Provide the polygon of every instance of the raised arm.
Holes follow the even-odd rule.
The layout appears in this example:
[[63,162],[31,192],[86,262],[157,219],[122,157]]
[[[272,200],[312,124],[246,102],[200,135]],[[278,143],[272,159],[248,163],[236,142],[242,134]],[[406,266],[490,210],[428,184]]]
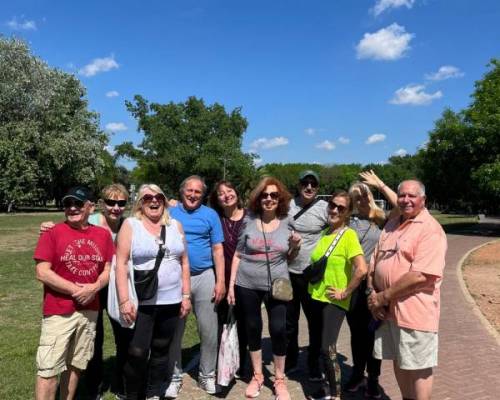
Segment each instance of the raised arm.
[[398,210],[397,203],[397,194],[389,187],[377,176],[373,170],[365,171],[359,174],[362,180],[362,182],[379,191],[384,196],[394,209]]

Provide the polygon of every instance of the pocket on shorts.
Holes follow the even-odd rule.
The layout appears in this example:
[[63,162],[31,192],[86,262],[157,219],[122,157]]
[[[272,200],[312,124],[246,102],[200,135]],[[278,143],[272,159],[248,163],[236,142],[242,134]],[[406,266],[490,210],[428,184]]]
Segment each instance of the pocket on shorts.
[[43,370],[52,369],[55,367],[56,358],[54,352],[55,345],[56,341],[56,336],[51,335],[47,335],[40,338],[39,346],[37,352],[36,359],[36,363],[39,370]]
[[85,331],[83,341],[83,346],[84,351],[83,352],[85,361],[87,362],[91,360],[93,356],[94,352],[95,339],[96,335],[95,329],[90,328],[86,328]]

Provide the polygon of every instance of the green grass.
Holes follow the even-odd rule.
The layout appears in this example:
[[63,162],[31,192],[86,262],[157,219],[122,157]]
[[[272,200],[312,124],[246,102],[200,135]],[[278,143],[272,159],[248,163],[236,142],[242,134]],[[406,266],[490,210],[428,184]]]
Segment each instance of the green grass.
[[[36,370],[35,358],[40,332],[42,297],[42,285],[35,279],[34,264],[32,259],[34,247],[37,241],[40,222],[49,220],[60,221],[64,218],[61,212],[33,215],[19,214],[12,216],[0,216],[0,399],[34,399],[34,386]],[[190,315],[183,342],[183,357],[186,362],[195,350],[199,340],[194,318]],[[105,316],[105,341],[104,346],[105,378],[109,379],[114,353],[114,342],[109,322]],[[105,399],[115,399],[112,395],[108,392]]]
[[478,219],[476,215],[443,214],[434,210],[430,212],[438,221],[443,227],[446,233],[450,233],[467,230],[473,227],[478,223]]

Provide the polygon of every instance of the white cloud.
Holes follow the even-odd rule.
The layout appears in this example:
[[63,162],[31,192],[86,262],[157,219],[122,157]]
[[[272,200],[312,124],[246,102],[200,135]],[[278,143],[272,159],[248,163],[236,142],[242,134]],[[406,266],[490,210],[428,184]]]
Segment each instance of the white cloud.
[[6,23],[9,28],[13,30],[19,31],[24,30],[37,30],[36,22],[32,20],[27,20],[23,18],[23,15],[18,21],[17,17],[14,16],[13,18]]
[[119,68],[119,64],[115,60],[113,54],[112,56],[103,58],[97,58],[79,70],[79,74],[87,77],[91,77],[99,73],[104,72],[110,71],[110,70]]
[[375,16],[379,15],[383,12],[388,9],[394,8],[398,8],[404,6],[405,6],[409,9],[412,8],[413,4],[414,4],[415,0],[377,0],[375,5],[371,11],[372,11]]
[[363,37],[356,48],[358,60],[359,59],[392,60],[396,60],[404,56],[406,52],[410,49],[409,43],[415,35],[407,32],[403,26],[393,23],[393,24],[374,33],[365,33]]
[[253,163],[255,167],[256,165],[256,167],[262,164],[263,163],[263,159],[260,157],[256,157],[258,158],[254,158]]
[[270,149],[275,147],[284,146],[288,144],[289,142],[288,138],[281,136],[277,137],[271,138],[260,138],[252,142],[250,147],[255,151],[256,150],[260,148],[261,149]]
[[374,134],[370,136],[369,136],[365,142],[365,144],[369,144],[368,145],[383,141],[386,139],[386,135],[384,134]]
[[110,98],[119,96],[119,92],[115,90],[111,90],[113,91],[109,91],[106,93],[106,97]]
[[437,91],[434,93],[425,93],[425,85],[411,84],[397,90],[395,93],[393,98],[389,101],[391,104],[402,105],[429,105],[433,100],[441,98],[443,95],[441,91]]
[[393,153],[394,156],[398,156],[403,157],[407,155],[408,154],[407,150],[406,150],[402,148],[401,148],[397,150]]
[[304,131],[306,134],[311,136],[313,135],[318,131],[314,128],[306,128]]
[[459,78],[464,76],[465,74],[458,68],[454,66],[448,65],[444,65],[446,66],[441,66],[437,72],[431,74],[427,74],[425,75],[425,79],[429,80],[438,81],[444,80],[452,78]]
[[127,130],[128,128],[124,123],[120,122],[113,122],[106,124],[105,128],[106,130],[114,132],[123,131]]
[[116,152],[115,147],[116,146],[108,145],[106,146],[105,147],[105,148],[108,152],[109,153],[113,156],[114,156]]
[[335,149],[335,143],[328,141],[330,140],[326,140],[322,142],[315,145],[316,148],[328,151],[331,151]]
[[339,143],[344,144],[348,144],[350,141],[350,139],[342,136],[338,138]]

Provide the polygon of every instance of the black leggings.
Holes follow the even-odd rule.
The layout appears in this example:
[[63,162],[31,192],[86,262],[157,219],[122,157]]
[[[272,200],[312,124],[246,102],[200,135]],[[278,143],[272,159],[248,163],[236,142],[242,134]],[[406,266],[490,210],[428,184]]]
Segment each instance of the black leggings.
[[166,378],[173,373],[169,369],[168,355],[171,341],[176,329],[179,319],[180,303],[169,305],[151,305],[139,306],[134,333],[128,351],[128,358],[124,368],[126,396],[128,400],[135,400],[144,396],[149,397],[163,395],[162,388]]
[[286,313],[287,303],[282,301],[276,300],[271,297],[268,291],[248,289],[240,286],[235,286],[236,301],[240,306],[241,311],[244,316],[249,350],[254,351],[261,350],[262,334],[262,329],[263,325],[261,313],[261,305],[263,300],[267,310],[272,347],[273,354],[277,356],[285,356],[287,348],[286,325]]

